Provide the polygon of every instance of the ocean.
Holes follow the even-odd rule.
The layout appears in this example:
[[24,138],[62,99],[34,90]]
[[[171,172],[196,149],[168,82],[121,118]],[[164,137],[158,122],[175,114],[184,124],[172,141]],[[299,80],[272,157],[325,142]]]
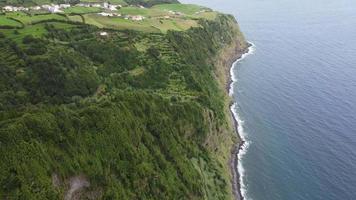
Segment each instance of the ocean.
[[234,109],[240,120],[240,133],[246,139],[248,146],[240,157],[239,170],[242,176],[243,193],[246,200],[356,200],[356,2],[352,0],[194,0],[183,0],[183,2],[201,4],[217,10],[235,15],[248,41],[254,44],[253,52],[234,66],[233,73],[235,81],[232,94],[236,102]]

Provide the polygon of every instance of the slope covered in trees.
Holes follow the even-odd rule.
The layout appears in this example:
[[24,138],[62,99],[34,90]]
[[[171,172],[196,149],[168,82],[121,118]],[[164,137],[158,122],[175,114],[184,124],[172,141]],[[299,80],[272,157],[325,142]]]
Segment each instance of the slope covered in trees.
[[[219,14],[215,20],[200,19],[199,26],[183,32],[169,31],[165,34],[130,31],[106,30],[108,36],[100,36],[101,29],[83,24],[75,24],[64,26],[54,22],[47,23],[44,31],[35,36],[28,35],[19,40],[15,31],[0,30],[0,158],[0,199],[63,199],[69,189],[71,177],[82,176],[91,184],[77,195],[83,197],[105,199],[227,199],[231,197],[231,187],[228,173],[227,158],[221,158],[216,154],[225,141],[211,141],[211,134],[229,134],[218,136],[231,141],[233,133],[221,131],[229,130],[225,110],[225,97],[215,80],[213,60],[221,49],[234,42],[240,33],[233,17]],[[246,43],[240,38],[241,45]],[[218,143],[214,147],[211,143]]]

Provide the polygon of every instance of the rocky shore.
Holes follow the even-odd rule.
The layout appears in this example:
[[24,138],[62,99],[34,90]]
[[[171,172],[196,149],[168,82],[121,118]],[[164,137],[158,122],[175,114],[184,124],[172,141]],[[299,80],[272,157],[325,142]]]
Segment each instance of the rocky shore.
[[[238,125],[239,125],[237,120],[235,117],[231,107],[232,107],[233,102],[231,101],[229,105],[231,118],[232,118],[233,122],[234,129],[238,137],[238,141],[236,143],[232,148],[231,152],[230,165],[232,176],[232,181],[233,193],[236,200],[244,200],[241,190],[240,175],[238,169],[238,157],[240,150],[242,150],[245,142],[241,136],[238,130]],[[231,57],[231,59],[228,63],[230,67],[228,75],[229,78],[226,86],[228,94],[233,83],[231,71],[231,69],[237,60],[238,61],[245,54],[249,52],[249,48],[252,44],[247,44],[247,47],[243,49],[239,49],[235,50],[236,56]]]
[[[249,51],[250,44],[246,42],[242,35],[237,36],[233,43],[229,46],[225,47],[220,54],[220,58],[217,62],[217,66],[223,67],[223,72],[217,73],[219,81],[225,87],[226,95],[228,97],[231,85],[233,81],[231,76],[230,71],[233,66],[233,64],[245,54]],[[229,165],[231,173],[231,181],[233,197],[236,200],[244,200],[241,192],[240,177],[237,166],[238,166],[238,157],[239,151],[243,148],[244,142],[241,138],[238,131],[238,123],[233,114],[231,107],[233,102],[231,98],[227,98],[226,104],[228,105],[228,113],[227,115],[230,119],[230,125],[232,126],[234,133],[237,138],[231,148],[231,152],[229,161]]]
[[[242,150],[243,146],[244,146],[244,142],[239,133],[238,128],[238,122],[235,118],[231,108],[233,102],[231,101],[229,105],[231,118],[232,118],[234,129],[238,137],[238,140],[231,150],[230,166],[232,175],[232,189],[234,196],[236,200],[244,200],[244,198],[241,191],[240,176],[238,169],[238,159],[239,151]],[[229,79],[226,85],[227,90],[226,88],[227,93],[229,93],[232,82],[233,83],[230,71],[236,61],[241,58],[243,54],[248,53],[248,47],[251,46],[249,43],[247,48],[235,50],[236,56],[231,57],[231,61],[230,59],[227,66],[230,66],[228,74]]]

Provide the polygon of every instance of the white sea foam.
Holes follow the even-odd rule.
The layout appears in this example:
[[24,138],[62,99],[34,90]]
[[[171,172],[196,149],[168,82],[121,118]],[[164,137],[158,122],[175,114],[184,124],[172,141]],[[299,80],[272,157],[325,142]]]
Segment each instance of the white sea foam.
[[[246,200],[251,200],[253,199],[247,197],[247,186],[244,179],[245,173],[245,172],[242,161],[243,161],[243,158],[247,152],[248,148],[250,144],[250,141],[248,141],[246,133],[244,130],[244,122],[239,115],[237,111],[237,103],[235,103],[231,106],[231,110],[237,123],[237,126],[238,132],[241,138],[244,142],[244,143],[237,156],[238,160],[238,164],[237,168],[239,175],[239,179],[241,194]],[[236,67],[238,62],[242,60],[247,56],[254,53],[255,48],[255,44],[249,43],[252,44],[249,48],[249,49],[248,53],[243,54],[240,59],[236,60],[230,70],[230,73],[232,82],[230,86],[229,95],[232,96],[234,91],[234,86],[237,81],[237,77],[234,72],[235,67]]]
[[239,179],[241,194],[244,198],[244,199],[252,200],[249,198],[247,198],[246,193],[247,189],[247,185],[246,185],[244,180],[245,172],[242,161],[243,161],[243,158],[247,152],[249,146],[251,142],[247,140],[247,136],[245,131],[244,130],[244,121],[240,118],[238,113],[237,110],[237,103],[234,103],[231,107],[234,117],[237,122],[237,126],[238,132],[241,138],[244,142],[244,143],[241,150],[240,148],[239,154],[237,155],[238,159],[238,165],[237,167],[239,175]]
[[229,91],[229,95],[232,96],[234,90],[234,86],[235,84],[233,83],[237,82],[237,77],[234,72],[236,66],[238,62],[242,61],[245,58],[249,55],[253,54],[255,50],[255,45],[253,43],[249,42],[252,45],[248,48],[248,52],[244,54],[232,64],[232,67],[230,69],[230,74],[232,82],[230,85]]

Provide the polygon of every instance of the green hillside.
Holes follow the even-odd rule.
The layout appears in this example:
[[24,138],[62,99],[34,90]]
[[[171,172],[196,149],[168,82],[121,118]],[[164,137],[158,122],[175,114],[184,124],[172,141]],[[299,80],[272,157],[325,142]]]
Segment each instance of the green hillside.
[[176,0],[0,0],[0,6],[5,5],[20,5],[29,6],[46,4],[55,3],[68,3],[75,4],[81,2],[109,2],[115,4],[121,4],[125,5],[126,4],[141,5],[150,7],[154,5],[160,4],[171,3],[180,3]]
[[[204,7],[194,5],[174,4],[162,4],[147,8],[141,8],[137,6],[126,6],[114,11],[109,11],[106,9],[98,7],[73,6],[69,8],[62,9],[62,12],[58,13],[51,13],[45,10],[35,10],[23,11],[5,12],[0,15],[0,27],[9,31],[10,30],[15,30],[21,34],[15,34],[16,37],[22,38],[31,31],[39,29],[43,30],[46,23],[59,23],[73,25],[92,25],[99,28],[119,30],[131,30],[147,32],[161,33],[165,33],[169,30],[184,31],[192,27],[198,27],[200,19],[214,20],[218,13]],[[133,21],[132,16],[139,16],[143,19]],[[10,31],[9,37],[14,37],[13,31]],[[102,13],[112,16],[103,16]],[[34,36],[39,36],[35,32]]]
[[[201,7],[188,7],[173,5],[169,9],[190,12],[183,18],[162,20],[154,18],[140,22],[123,22],[118,18],[90,18],[91,14],[69,12],[64,14],[46,14],[8,13],[0,16],[0,155],[0,199],[130,199],[231,199],[232,195],[228,162],[234,137],[227,114],[227,98],[217,81],[215,60],[223,48],[239,43],[241,50],[247,46],[233,17],[208,11],[209,18],[196,13]],[[159,5],[151,8],[165,10],[166,6]],[[153,23],[147,26],[143,23]]]

